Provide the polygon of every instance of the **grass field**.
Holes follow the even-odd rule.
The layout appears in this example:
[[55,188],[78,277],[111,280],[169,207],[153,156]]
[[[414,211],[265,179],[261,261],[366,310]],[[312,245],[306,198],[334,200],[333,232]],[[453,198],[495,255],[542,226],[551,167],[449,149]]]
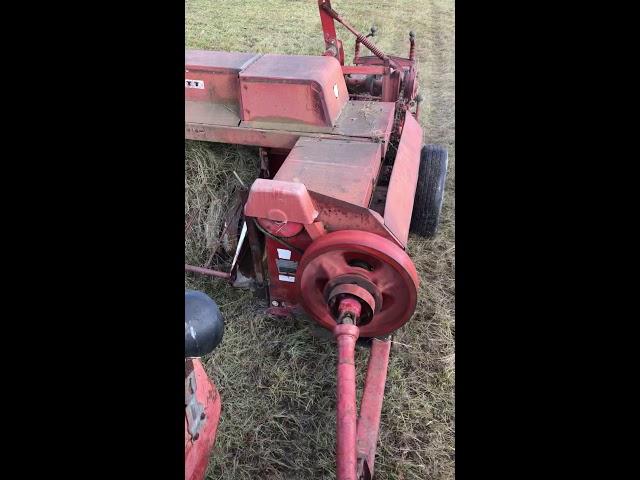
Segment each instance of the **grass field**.
[[[409,30],[415,30],[417,37],[421,92],[425,95],[421,116],[425,142],[446,145],[450,153],[446,196],[440,233],[433,241],[411,236],[409,251],[421,277],[418,307],[411,321],[396,332],[390,362],[376,463],[377,479],[450,479],[454,477],[454,339],[455,195],[454,0],[334,0],[333,6],[358,29],[367,32],[372,23],[379,27],[376,43],[387,53],[407,55]],[[218,301],[226,321],[223,343],[204,362],[224,401],[216,445],[207,474],[209,479],[335,479],[335,344],[314,334],[314,328],[303,319],[292,322],[270,319],[261,314],[262,305],[248,292],[231,288],[220,281],[185,275],[185,286],[205,291]],[[321,29],[315,0],[186,0],[186,48],[295,54],[320,54],[323,50]],[[257,165],[257,149],[185,142],[185,261],[200,266],[208,262],[220,217],[237,183],[231,173],[234,169],[247,182],[251,182]],[[369,352],[359,348],[356,359],[361,388]],[[353,55],[353,36],[338,26],[348,60]]]

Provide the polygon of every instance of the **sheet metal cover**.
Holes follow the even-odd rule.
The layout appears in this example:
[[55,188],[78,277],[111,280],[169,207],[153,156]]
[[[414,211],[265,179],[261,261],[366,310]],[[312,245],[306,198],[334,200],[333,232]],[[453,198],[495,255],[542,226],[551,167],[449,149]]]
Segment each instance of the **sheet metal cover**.
[[311,191],[363,207],[368,207],[374,184],[379,172],[381,161],[381,144],[365,142],[320,139],[301,137],[296,144],[273,179],[278,180],[303,183]]
[[418,178],[422,143],[422,129],[413,116],[407,113],[388,189],[384,213],[384,222],[387,227],[405,247],[408,239],[416,187]]
[[335,58],[326,56],[314,56],[265,54],[240,73],[240,79],[244,121],[302,121],[308,124],[316,124],[329,127],[334,126],[336,121],[349,98],[348,92],[340,64]]
[[185,50],[185,68],[205,70],[229,70],[238,72],[245,68],[262,54],[234,52],[207,51],[201,50]]

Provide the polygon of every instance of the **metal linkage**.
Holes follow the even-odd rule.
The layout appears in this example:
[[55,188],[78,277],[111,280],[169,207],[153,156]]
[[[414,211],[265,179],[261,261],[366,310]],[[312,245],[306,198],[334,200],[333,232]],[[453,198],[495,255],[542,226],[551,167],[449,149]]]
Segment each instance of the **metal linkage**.
[[[353,62],[354,64],[358,64],[360,59],[360,43],[359,39],[356,39],[354,50],[354,57]],[[370,30],[369,35],[368,33],[366,37],[373,37],[376,35],[378,28],[374,25],[373,25]]]
[[359,419],[357,425],[357,437],[358,479],[370,480],[373,476],[376,447],[378,438],[381,412],[383,401],[391,343],[390,338],[380,339],[374,338],[372,342],[364,389],[361,402]]
[[328,3],[320,4],[320,8],[328,13],[331,17],[342,25],[354,35],[360,43],[369,49],[374,55],[382,60],[391,67],[397,70],[401,69],[399,66],[394,60],[389,57],[371,41],[364,35],[358,31],[338,14]]

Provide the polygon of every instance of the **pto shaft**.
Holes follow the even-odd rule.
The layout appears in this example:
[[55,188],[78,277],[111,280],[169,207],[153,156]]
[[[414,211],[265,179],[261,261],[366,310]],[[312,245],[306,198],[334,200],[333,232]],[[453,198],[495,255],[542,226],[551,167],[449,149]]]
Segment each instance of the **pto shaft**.
[[355,346],[359,333],[358,327],[349,323],[337,324],[333,331],[337,341],[338,351],[337,380],[337,444],[336,448],[337,468],[336,476],[337,480],[356,480],[357,458],[356,446],[357,432],[356,387]]

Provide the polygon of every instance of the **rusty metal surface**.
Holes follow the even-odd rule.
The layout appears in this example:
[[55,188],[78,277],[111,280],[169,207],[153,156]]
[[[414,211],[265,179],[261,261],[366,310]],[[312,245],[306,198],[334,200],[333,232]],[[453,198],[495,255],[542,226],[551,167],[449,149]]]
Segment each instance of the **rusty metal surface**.
[[395,107],[394,103],[359,101],[350,101],[345,106],[335,126],[328,130],[322,127],[306,128],[300,123],[287,125],[272,123],[266,125],[270,128],[257,128],[233,125],[236,119],[229,116],[225,121],[228,125],[216,124],[217,115],[227,115],[218,109],[209,111],[209,117],[206,108],[189,111],[198,114],[192,118],[188,115],[185,119],[185,139],[266,147],[291,150],[300,137],[335,139],[382,143],[384,152],[386,152],[393,125]]
[[389,102],[349,101],[345,106],[339,119],[331,133],[351,137],[358,137],[388,142],[392,130],[395,108],[395,103]]
[[342,68],[343,74],[347,75],[352,74],[380,75],[384,75],[385,71],[384,67],[380,66],[361,66],[356,65],[352,66],[343,66]]
[[[358,65],[374,65],[383,66],[385,62],[375,56],[365,56],[358,59]],[[393,59],[401,68],[408,68],[414,65],[416,63],[409,59],[397,56],[390,55],[389,58]]]
[[274,180],[303,183],[308,190],[315,192],[363,207],[368,206],[381,163],[381,148],[379,144],[372,143],[306,138],[300,138],[276,174]]
[[395,237],[385,225],[382,216],[373,210],[356,205],[313,192],[310,194],[319,213],[317,221],[322,222],[327,232],[331,232],[343,230],[360,230],[370,232],[390,241],[403,248],[404,247]]
[[309,125],[333,126],[343,107],[349,98],[347,89],[339,62],[334,58],[323,56],[280,55],[268,54],[263,56],[239,73],[242,109],[241,116],[244,122],[264,121],[299,122]]
[[209,276],[225,279],[230,279],[231,275],[227,272],[223,272],[195,266],[185,264],[185,271],[202,274]]
[[196,101],[185,101],[185,120],[191,123],[200,124],[205,123],[209,123],[217,125],[230,126],[238,126],[240,122],[240,118],[238,114],[238,105],[230,103],[225,104],[219,103],[212,103]]
[[407,113],[393,168],[387,194],[384,212],[384,223],[403,245],[407,243],[418,176],[422,143],[422,129],[418,123],[411,114]]
[[254,146],[259,146],[273,148],[291,149],[300,137],[300,133],[294,132],[280,131],[261,129],[251,129],[239,127],[194,123],[187,120],[185,123],[185,139],[203,141]]

